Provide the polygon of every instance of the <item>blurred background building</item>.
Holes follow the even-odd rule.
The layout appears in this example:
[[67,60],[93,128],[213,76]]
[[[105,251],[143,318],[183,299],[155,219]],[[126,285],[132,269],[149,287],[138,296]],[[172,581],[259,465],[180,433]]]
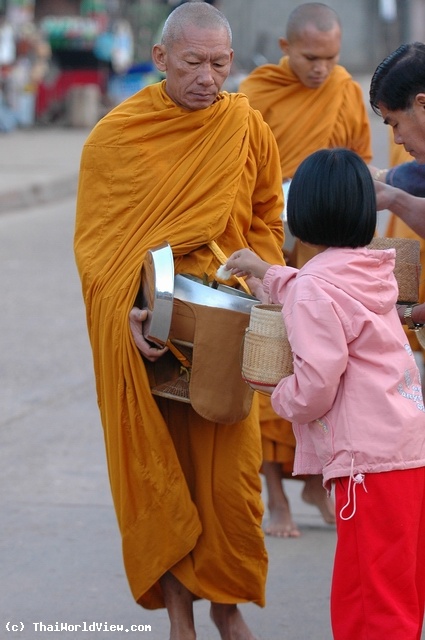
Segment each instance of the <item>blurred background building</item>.
[[[158,39],[162,25],[168,14],[182,0],[0,0],[0,131],[6,131],[16,126],[29,126],[33,124],[64,123],[76,126],[91,126],[104,112],[148,83],[158,80],[159,76],[150,61],[151,47]],[[403,42],[425,39],[425,0],[330,0],[326,3],[338,12],[344,25],[341,62],[353,74],[370,74],[384,56]],[[233,30],[235,57],[232,76],[226,89],[236,90],[241,76],[260,64],[278,61],[281,55],[277,40],[283,35],[288,13],[301,2],[294,0],[218,0],[214,3],[227,15]]]
[[[343,37],[341,55],[341,63],[354,73],[370,73],[385,55],[395,49],[403,42],[425,39],[425,0],[337,0],[323,0],[338,12],[343,26]],[[282,36],[288,13],[302,2],[294,0],[221,0],[220,7],[230,20],[234,34],[234,46],[238,62],[243,68],[256,66],[264,61],[277,62],[281,55],[278,46],[278,38]]]

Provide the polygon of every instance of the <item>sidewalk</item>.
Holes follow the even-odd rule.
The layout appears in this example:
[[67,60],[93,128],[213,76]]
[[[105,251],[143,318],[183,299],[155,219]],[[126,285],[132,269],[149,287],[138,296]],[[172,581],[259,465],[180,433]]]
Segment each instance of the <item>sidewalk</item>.
[[80,157],[83,144],[89,133],[89,129],[77,129],[54,127],[37,127],[30,129],[22,129],[0,134],[0,214],[73,195],[76,191]]

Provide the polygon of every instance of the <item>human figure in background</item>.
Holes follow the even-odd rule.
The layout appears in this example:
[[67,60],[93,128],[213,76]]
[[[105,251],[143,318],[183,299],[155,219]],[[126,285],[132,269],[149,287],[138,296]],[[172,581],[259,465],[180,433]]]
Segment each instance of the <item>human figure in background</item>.
[[16,45],[14,29],[8,20],[6,11],[0,8],[0,132],[11,132],[17,125],[17,120],[13,110],[12,97],[11,77],[16,59]]
[[[383,118],[385,124],[392,128],[395,144],[401,147],[420,165],[425,165],[425,44],[418,42],[402,45],[383,60],[373,74],[370,87],[370,103],[374,111]],[[394,214],[421,238],[425,239],[425,197],[421,196],[419,180],[415,188],[416,196],[408,190],[388,183],[378,177],[375,183],[378,210],[389,210]],[[409,328],[413,331],[422,333],[425,320],[425,303],[423,302],[410,308],[405,305],[399,305],[399,315],[406,324],[406,314]],[[412,169],[404,167],[404,172],[410,173]],[[376,177],[376,170],[372,166],[371,171]],[[417,167],[416,173],[421,174],[421,168]]]
[[[341,25],[339,17],[333,9],[322,3],[304,3],[293,10],[288,18],[285,37],[280,38],[279,45],[284,55],[278,64],[266,64],[255,69],[240,85],[240,90],[247,95],[251,105],[260,111],[274,133],[279,149],[283,184],[290,181],[301,161],[314,151],[321,148],[346,147],[356,152],[369,164],[372,158],[370,126],[360,86],[343,67],[338,64],[341,45]],[[283,487],[283,478],[291,478],[295,444],[291,424],[276,415],[266,397],[261,399],[261,421],[263,444],[263,471],[268,489],[270,520],[265,531],[271,535],[286,537],[297,537],[301,534],[292,517],[289,502]],[[306,478],[302,495],[305,501],[316,506],[326,523],[334,523],[334,510],[332,501],[323,490],[320,476]],[[299,267],[315,254],[315,250],[296,241],[294,250],[288,257],[290,264]]]
[[[417,42],[402,45],[381,62],[372,77],[370,88],[370,102],[373,110],[383,118],[384,123],[392,128],[395,144],[402,146],[418,164],[425,164],[425,44]],[[378,210],[390,210],[402,220],[421,237],[425,239],[425,198],[410,193],[380,180],[375,180]]]
[[293,422],[297,441],[295,473],[322,473],[326,488],[335,487],[337,534],[331,593],[331,621],[334,640],[420,640],[425,606],[425,414],[418,367],[399,320],[396,309],[398,286],[394,274],[395,250],[372,250],[367,247],[375,232],[377,214],[373,181],[366,165],[358,155],[346,149],[318,150],[301,163],[294,177],[288,199],[288,224],[295,237],[316,246],[319,252],[299,270],[291,267],[272,266],[246,249],[235,252],[225,266],[235,274],[262,277],[264,289],[272,302],[282,304],[283,319],[294,356],[294,371],[270,390],[272,404],[277,413]]
[[[397,145],[394,141],[393,132],[389,130],[389,164],[388,168],[369,167],[374,179],[404,190],[414,195],[421,197],[425,196],[425,164],[421,164],[414,160],[410,154],[401,145]],[[398,216],[391,212],[383,235],[392,238],[404,238],[419,241],[420,245],[420,260],[422,268],[422,274],[425,274],[425,239],[418,235]],[[414,351],[421,351],[423,358],[425,352],[416,334],[406,328],[410,344]],[[425,279],[420,277],[418,301],[425,301]]]
[[230,25],[222,13],[207,2],[187,2],[174,10],[165,23],[161,43],[153,46],[153,61],[167,79],[148,86],[112,110],[96,125],[83,149],[77,203],[75,253],[84,295],[112,493],[122,538],[125,569],[135,601],[147,609],[166,607],[171,623],[170,640],[194,640],[196,636],[193,602],[200,598],[210,601],[210,614],[222,640],[255,640],[236,605],[250,601],[264,607],[267,557],[261,525],[263,512],[260,475],[261,447],[257,399],[247,417],[232,424],[219,424],[201,417],[189,404],[152,395],[148,377],[154,367],[160,370],[173,355],[167,348],[157,349],[143,338],[143,324],[149,313],[136,305],[142,264],[148,251],[167,240],[172,248],[175,272],[214,280],[220,262],[208,246],[213,240],[227,256],[243,243],[267,259],[283,264],[283,233],[280,216],[283,204],[278,149],[271,131],[244,96],[220,91],[229,74],[233,57]]
[[[372,160],[370,125],[361,88],[344,67],[338,64],[340,55],[342,32],[340,19],[336,11],[322,3],[304,3],[295,8],[288,17],[285,36],[278,39],[283,56],[278,64],[267,64],[254,69],[240,84],[240,91],[246,94],[252,106],[260,111],[273,132],[279,147],[283,182],[289,181],[302,160],[314,151],[321,148],[345,147],[354,150],[368,163]],[[289,257],[296,267],[313,255],[313,250],[308,250],[296,244],[296,254]]]

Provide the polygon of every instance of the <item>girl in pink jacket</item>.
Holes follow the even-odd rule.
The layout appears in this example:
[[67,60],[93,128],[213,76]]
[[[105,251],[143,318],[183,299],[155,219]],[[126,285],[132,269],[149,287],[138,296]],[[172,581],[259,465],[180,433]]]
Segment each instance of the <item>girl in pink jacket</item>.
[[425,596],[425,415],[419,371],[396,309],[398,287],[394,276],[395,250],[371,250],[367,248],[376,228],[375,190],[368,168],[359,156],[345,148],[314,152],[299,167],[293,179],[288,200],[288,223],[291,233],[303,242],[320,248],[320,253],[299,270],[290,267],[270,266],[247,249],[234,252],[225,266],[235,275],[261,277],[264,291],[270,302],[283,304],[282,312],[294,358],[294,372],[269,390],[273,408],[283,418],[292,421],[296,440],[294,474],[323,474],[325,487],[335,487],[337,538],[331,594],[331,621],[335,640],[420,640],[424,614]]

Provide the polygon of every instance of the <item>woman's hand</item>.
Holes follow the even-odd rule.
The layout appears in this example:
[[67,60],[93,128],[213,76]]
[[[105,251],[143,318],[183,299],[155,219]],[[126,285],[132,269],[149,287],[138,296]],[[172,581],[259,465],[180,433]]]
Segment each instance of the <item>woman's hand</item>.
[[253,276],[262,279],[271,265],[260,258],[253,252],[251,250],[244,248],[233,253],[229,258],[225,266],[226,269],[231,271],[233,275],[240,277],[247,276]]
[[141,309],[137,307],[133,307],[130,312],[129,319],[130,329],[137,347],[143,356],[152,363],[159,359],[162,355],[168,351],[168,347],[160,348],[152,346],[143,336],[143,323],[148,317],[148,309]]
[[252,276],[246,277],[246,282],[253,296],[257,298],[261,303],[265,304],[269,304],[269,297],[268,293],[264,292],[263,284],[261,279]]
[[389,170],[387,169],[380,169],[372,165],[368,165],[368,168],[370,172],[373,179],[384,183],[386,182],[386,176]]
[[420,303],[411,305],[401,304],[397,304],[396,307],[401,323],[405,324],[404,314],[406,310],[407,306],[412,306],[411,318],[413,323],[418,324],[425,324],[425,303]]

